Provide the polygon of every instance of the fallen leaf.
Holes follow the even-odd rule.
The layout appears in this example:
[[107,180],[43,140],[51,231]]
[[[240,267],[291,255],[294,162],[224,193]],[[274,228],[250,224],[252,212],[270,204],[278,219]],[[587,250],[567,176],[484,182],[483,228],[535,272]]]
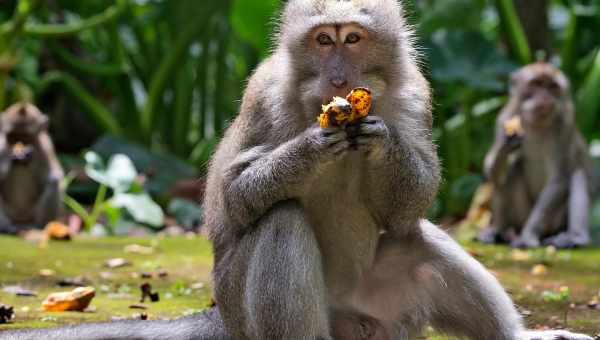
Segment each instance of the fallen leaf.
[[43,277],[48,277],[53,276],[55,275],[55,271],[51,269],[42,269],[39,271],[39,275]]
[[518,249],[514,249],[513,251],[512,249],[511,256],[512,260],[517,261],[526,261],[530,259],[531,257],[528,251],[526,251]]
[[149,255],[154,253],[154,248],[152,247],[143,246],[138,244],[132,244],[124,247],[124,252],[128,253],[132,253],[145,255]]
[[140,287],[141,291],[141,297],[140,302],[143,303],[147,297],[148,298],[149,298],[151,302],[158,302],[160,298],[158,292],[154,292],[153,293],[151,284],[146,282],[147,283],[143,283]]
[[37,296],[37,292],[30,290],[20,286],[12,285],[14,286],[6,286],[2,289],[6,293],[13,294],[17,296],[33,296],[33,297]]
[[79,287],[70,292],[59,292],[50,294],[42,304],[42,308],[47,311],[84,311],[88,306],[95,295],[95,289],[92,287]]
[[132,309],[144,309],[144,310],[148,308],[146,305],[139,303],[140,304],[135,304],[129,305],[129,308]]
[[0,324],[3,324],[8,322],[13,318],[14,314],[13,306],[2,304],[0,304]]
[[58,240],[70,240],[71,236],[70,231],[68,226],[58,221],[53,221],[48,223],[45,227],[44,232],[49,239]]
[[160,278],[164,278],[168,276],[168,272],[166,270],[162,269],[158,271],[158,275]]
[[531,274],[537,276],[546,275],[548,272],[548,270],[546,266],[542,264],[538,264],[534,266],[533,266],[531,270]]
[[127,266],[132,264],[127,260],[123,258],[113,258],[106,261],[105,264],[108,268],[113,268],[111,269]]
[[87,279],[82,276],[76,276],[78,277],[66,278],[62,279],[58,281],[57,280],[57,285],[63,287],[80,287],[87,286],[89,283]]

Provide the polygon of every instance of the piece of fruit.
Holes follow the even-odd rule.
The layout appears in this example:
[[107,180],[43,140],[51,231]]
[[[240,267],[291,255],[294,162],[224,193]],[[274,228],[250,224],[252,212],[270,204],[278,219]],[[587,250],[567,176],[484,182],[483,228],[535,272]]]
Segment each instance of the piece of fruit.
[[366,88],[354,88],[346,98],[352,106],[352,113],[348,123],[352,123],[365,117],[369,114],[371,108],[372,102],[372,98],[371,91]]
[[318,122],[323,129],[331,126],[344,126],[348,124],[353,124],[368,115],[372,104],[372,98],[370,90],[366,88],[354,88],[345,99],[340,97],[334,97],[330,103],[322,106],[322,111],[318,118]]
[[84,311],[89,305],[95,294],[95,289],[92,287],[79,287],[70,292],[59,292],[50,294],[42,304],[42,308],[47,311]]
[[515,116],[509,120],[504,123],[504,129],[507,136],[523,135],[523,130],[520,117],[519,116]]
[[332,101],[328,104],[322,106],[322,112],[319,118],[320,127],[325,128],[331,126],[341,126],[348,120],[352,113],[352,107],[350,103],[346,99],[339,97],[334,97]]
[[31,154],[33,150],[33,149],[31,145],[26,145],[20,142],[16,142],[18,143],[13,144],[11,148],[11,156],[13,160],[18,160],[20,161],[28,159],[28,158]]

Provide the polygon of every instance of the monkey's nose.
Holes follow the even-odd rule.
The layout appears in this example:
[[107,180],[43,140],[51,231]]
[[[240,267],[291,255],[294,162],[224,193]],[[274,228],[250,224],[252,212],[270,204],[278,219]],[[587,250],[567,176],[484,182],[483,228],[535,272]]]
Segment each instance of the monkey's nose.
[[334,78],[330,80],[330,81],[333,86],[340,89],[343,88],[344,88],[348,85],[348,81],[346,79],[340,78]]

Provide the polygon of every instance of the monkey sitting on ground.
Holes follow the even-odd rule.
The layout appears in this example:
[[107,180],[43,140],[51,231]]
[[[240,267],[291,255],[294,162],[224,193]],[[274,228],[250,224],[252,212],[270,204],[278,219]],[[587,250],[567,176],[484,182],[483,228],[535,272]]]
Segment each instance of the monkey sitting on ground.
[[[428,324],[440,331],[479,340],[570,339],[591,340],[586,336],[562,332],[525,332],[518,312],[498,281],[441,229],[423,219],[438,189],[440,167],[432,137],[430,89],[418,66],[410,31],[395,0],[289,0],[286,5],[275,52],[257,70],[249,81],[239,115],[228,129],[211,163],[205,198],[206,221],[214,247],[215,262],[213,275],[217,307],[199,315],[170,322],[152,321],[97,324],[54,330],[25,331],[8,334],[24,340],[42,336],[46,339],[134,339],[339,340],[414,340]],[[372,114],[362,120],[352,137],[343,127],[320,128],[315,121],[322,104],[359,86],[370,88],[374,95]]]
[[[497,119],[495,142],[485,159],[485,173],[494,186],[495,193],[492,202],[492,225],[480,234],[479,239],[484,242],[509,241],[514,247],[536,247],[541,245],[543,237],[552,236],[543,240],[543,244],[564,248],[584,246],[590,243],[589,224],[590,200],[595,183],[593,166],[585,141],[575,125],[575,112],[568,81],[565,75],[550,64],[540,62],[525,67],[513,74],[510,100]],[[507,134],[507,125],[517,123],[517,130],[511,135]]]
[[31,228],[42,228],[58,216],[61,202],[59,184],[63,176],[63,171],[56,157],[53,145],[47,132],[48,118],[39,111],[34,105],[26,103],[18,103],[8,108],[0,117],[0,232],[7,233],[15,233],[21,230]]

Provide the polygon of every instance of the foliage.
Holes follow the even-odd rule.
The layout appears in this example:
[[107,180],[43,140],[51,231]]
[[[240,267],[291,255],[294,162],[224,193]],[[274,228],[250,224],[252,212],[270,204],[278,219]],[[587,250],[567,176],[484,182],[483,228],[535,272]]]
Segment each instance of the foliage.
[[[87,176],[99,184],[99,188],[93,205],[89,214],[84,207],[69,195],[65,195],[64,201],[67,206],[79,215],[84,222],[85,228],[89,230],[99,227],[98,222],[102,214],[106,219],[104,227],[112,234],[125,231],[124,227],[129,226],[128,220],[155,228],[162,227],[164,220],[163,212],[160,206],[154,202],[139,182],[138,172],[130,159],[122,154],[116,154],[110,158],[106,166],[99,155],[93,152],[86,152],[85,157],[86,162],[85,171]],[[114,193],[107,199],[108,188]]]
[[[37,0],[5,0],[0,13],[0,108],[19,98],[34,97],[39,103],[53,105],[58,102],[85,115],[100,134],[116,137],[120,141],[134,142],[160,155],[174,155],[202,171],[222,133],[236,113],[245,80],[257,63],[269,53],[269,38],[281,0],[248,1],[244,0],[203,1],[189,0],[59,0],[48,2]],[[442,193],[432,214],[436,216],[463,213],[477,184],[484,180],[481,175],[482,160],[491,142],[495,115],[506,100],[506,84],[510,73],[521,65],[536,59],[540,54],[531,47],[512,0],[406,0],[407,15],[416,28],[427,72],[435,91],[435,134],[445,169]],[[550,48],[547,57],[570,75],[578,110],[578,123],[588,140],[600,138],[600,96],[596,95],[600,84],[600,36],[596,33],[600,22],[600,6],[595,0],[549,0],[548,5]]]

